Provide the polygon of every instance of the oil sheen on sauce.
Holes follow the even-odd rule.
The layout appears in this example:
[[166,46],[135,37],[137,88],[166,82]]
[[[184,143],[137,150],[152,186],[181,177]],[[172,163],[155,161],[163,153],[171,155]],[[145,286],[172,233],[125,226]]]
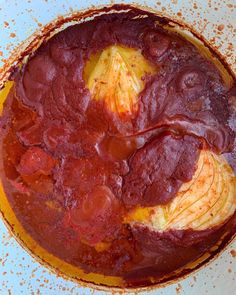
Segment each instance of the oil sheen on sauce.
[[46,252],[71,266],[83,270],[85,280],[93,281],[89,274],[97,274],[122,279],[109,284],[132,287],[150,285],[199,258],[216,244],[225,233],[230,238],[235,232],[235,217],[203,230],[197,230],[193,228],[158,230],[143,223],[127,218],[139,207],[143,214],[170,204],[183,186],[191,181],[197,170],[200,155],[205,151],[223,156],[235,172],[235,109],[236,83],[225,83],[218,68],[192,44],[177,33],[166,30],[153,15],[139,18],[136,10],[125,13],[104,15],[83,23],[69,27],[42,44],[38,50],[30,55],[28,61],[16,74],[3,108],[1,120],[1,178],[8,202],[25,232]]

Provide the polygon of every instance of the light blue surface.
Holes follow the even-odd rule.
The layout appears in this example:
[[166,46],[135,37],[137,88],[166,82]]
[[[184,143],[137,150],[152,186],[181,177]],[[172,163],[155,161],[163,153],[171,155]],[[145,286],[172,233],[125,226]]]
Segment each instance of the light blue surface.
[[[56,275],[46,268],[42,266],[31,257],[26,251],[21,248],[12,236],[6,229],[1,220],[0,223],[0,295],[11,294],[16,295],[21,294],[28,295],[32,294],[55,295],[77,294],[82,295],[88,295],[92,294],[101,295],[106,295],[111,293],[109,292],[94,291],[88,288],[81,287],[75,283],[64,279]],[[230,252],[233,248],[236,249],[236,245],[228,248],[219,258],[204,269],[186,279],[182,280],[179,284],[173,284],[165,288],[157,289],[151,292],[140,292],[139,295],[175,295],[195,295],[212,294],[216,295],[229,294],[233,295],[236,287],[236,258],[232,258]],[[137,293],[130,293],[135,295]]]
[[[26,251],[21,248],[6,228],[0,219],[0,295],[11,294],[15,295],[22,294],[26,295],[31,294],[59,295],[60,294],[93,294],[92,290],[82,287],[75,283],[64,279],[55,275],[35,261]],[[72,11],[84,9],[90,6],[105,3],[109,3],[109,1],[93,1],[89,0],[85,1],[46,1],[32,0],[31,2],[25,1],[9,1],[0,1],[0,49],[3,53],[3,58],[8,58],[12,49],[20,42],[24,40],[34,32],[39,29],[38,23],[45,25],[58,16],[67,14]],[[174,284],[162,289],[158,289],[148,294],[165,295],[180,294],[193,295],[212,294],[216,295],[229,294],[235,294],[236,286],[236,260],[230,253],[231,249],[236,249],[236,241],[230,248],[226,250],[218,259],[202,270],[179,283],[182,285]],[[162,10],[163,6],[169,15],[175,15],[183,6],[182,13],[186,14],[185,20],[195,26],[198,31],[203,31],[208,40],[212,37],[213,31],[219,23],[224,23],[226,27],[228,23],[234,24],[235,14],[225,5],[219,5],[220,1],[211,1],[213,7],[209,7],[206,1],[197,1],[199,9],[202,9],[201,18],[211,20],[214,24],[205,26],[200,22],[196,24],[197,11],[193,9],[191,1],[170,1],[158,1],[165,5],[161,6],[152,1],[136,1],[148,5],[157,10]],[[222,53],[226,52],[226,42],[223,36],[216,37],[216,44],[220,45],[220,49]],[[231,37],[231,29],[226,28],[226,35]],[[4,27],[4,21],[9,22],[9,27]],[[9,37],[12,32],[16,34],[15,38]],[[105,294],[104,292],[96,291],[95,294]],[[218,10],[212,9],[217,4]],[[130,4],[133,1],[122,1]],[[231,38],[234,45],[236,40]],[[143,292],[139,294],[147,294]]]

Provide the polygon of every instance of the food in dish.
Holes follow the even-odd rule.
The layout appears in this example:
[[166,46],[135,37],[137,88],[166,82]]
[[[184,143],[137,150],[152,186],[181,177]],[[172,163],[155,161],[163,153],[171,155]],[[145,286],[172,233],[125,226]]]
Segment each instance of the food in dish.
[[43,43],[16,72],[4,105],[1,121],[2,134],[1,138],[2,182],[9,202],[17,218],[25,230],[38,244],[56,257],[89,273],[95,273],[122,278],[122,286],[136,286],[152,284],[196,260],[213,247],[225,233],[231,237],[235,232],[236,187],[235,168],[235,81],[231,76],[229,84],[224,81],[221,71],[189,41],[180,35],[165,28],[166,23],[152,15],[140,17],[136,10],[125,13],[116,13],[99,16],[92,20],[68,28]]

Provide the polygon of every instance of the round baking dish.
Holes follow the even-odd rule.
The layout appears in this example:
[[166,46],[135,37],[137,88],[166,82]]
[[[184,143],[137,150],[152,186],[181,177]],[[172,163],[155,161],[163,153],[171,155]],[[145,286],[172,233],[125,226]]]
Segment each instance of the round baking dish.
[[[26,44],[25,42],[24,44],[20,46],[10,58],[5,63],[5,68],[3,68],[2,75],[2,82],[7,76],[8,70],[8,66],[11,66],[18,59],[19,55],[20,52],[20,56],[23,48]],[[77,21],[81,16],[80,12],[79,14],[75,13],[72,17],[71,14],[68,19],[64,19],[62,17],[58,19],[58,25],[59,23],[66,26],[69,24],[68,20],[72,23]],[[221,52],[222,57],[227,57],[226,60],[230,65],[232,70],[234,69],[232,61],[233,60],[230,43],[233,40],[229,41],[229,45],[227,48],[228,52],[227,53]],[[32,36],[28,43],[29,45],[29,51],[38,46],[38,39],[33,37],[32,39]],[[48,34],[49,30],[50,32],[53,26],[49,25],[50,26],[43,30],[44,34]],[[173,23],[174,25],[174,20],[178,15],[182,15],[183,12],[179,11],[176,13],[174,17],[172,16]],[[92,12],[90,10],[89,15],[87,11],[85,14],[86,16],[91,17]],[[188,30],[184,25],[181,29],[181,30],[185,30],[189,35]],[[222,26],[216,28],[221,32],[222,32],[222,28],[223,24],[221,24]],[[173,8],[176,4],[172,3],[170,7],[172,7]],[[103,11],[97,11],[96,9],[95,13],[99,13]],[[122,7],[122,9],[126,9],[128,7]],[[16,33],[11,32],[12,36]],[[160,10],[164,11],[167,9],[162,9]],[[153,292],[155,292],[154,288],[153,290],[152,288]],[[13,39],[16,37],[12,37]],[[220,26],[219,23],[218,26]],[[218,35],[221,36],[221,34]]]

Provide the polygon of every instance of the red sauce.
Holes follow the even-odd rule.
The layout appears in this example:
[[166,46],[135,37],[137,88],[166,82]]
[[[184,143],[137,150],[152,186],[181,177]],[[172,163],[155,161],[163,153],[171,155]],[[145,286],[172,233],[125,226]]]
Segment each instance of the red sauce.
[[[135,206],[151,206],[167,203],[174,198],[181,185],[191,179],[196,168],[199,152],[204,147],[219,153],[226,153],[235,168],[235,128],[231,124],[235,106],[232,101],[234,87],[227,89],[222,80],[220,73],[212,63],[204,58],[193,45],[178,35],[166,31],[156,23],[156,17],[137,18],[137,11],[125,13],[104,15],[87,22],[70,27],[54,36],[31,55],[27,63],[16,74],[14,87],[7,99],[2,120],[2,150],[4,171],[2,177],[9,201],[22,225],[40,245],[56,256],[89,272],[123,276],[129,286],[150,284],[150,276],[160,278],[196,259],[213,246],[227,227],[230,235],[235,229],[228,225],[199,232],[191,230],[159,233],[142,226],[131,226],[122,222],[125,214]],[[138,112],[131,118],[121,118],[108,110],[103,103],[92,100],[83,80],[83,68],[90,55],[113,44],[118,44],[140,49],[145,57],[160,69],[156,75],[144,77],[146,86],[139,96]],[[101,241],[110,245],[103,251],[98,252],[94,246]],[[54,203],[54,208],[44,205],[49,201]]]

